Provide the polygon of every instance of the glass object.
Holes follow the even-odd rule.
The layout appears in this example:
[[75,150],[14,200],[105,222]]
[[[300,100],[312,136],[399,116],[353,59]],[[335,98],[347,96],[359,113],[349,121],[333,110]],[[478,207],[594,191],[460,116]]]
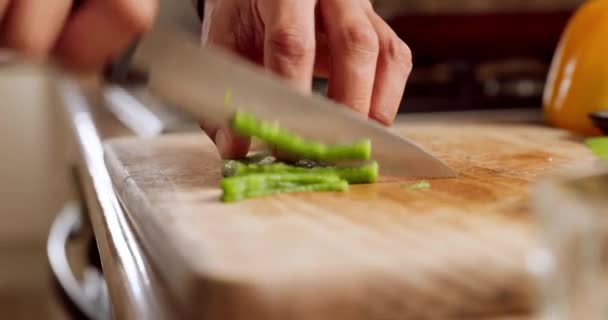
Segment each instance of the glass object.
[[588,0],[575,14],[570,21],[563,35],[555,55],[548,78],[543,98],[546,118],[552,125],[577,132],[590,135],[600,134],[599,130],[594,127],[588,116],[590,112],[608,109],[608,0]]
[[589,173],[547,180],[540,185],[535,193],[534,202],[542,230],[543,247],[531,256],[530,267],[539,277],[544,300],[542,305],[540,319],[545,320],[560,320],[583,319],[587,320],[608,319],[608,170],[602,169],[601,173]]

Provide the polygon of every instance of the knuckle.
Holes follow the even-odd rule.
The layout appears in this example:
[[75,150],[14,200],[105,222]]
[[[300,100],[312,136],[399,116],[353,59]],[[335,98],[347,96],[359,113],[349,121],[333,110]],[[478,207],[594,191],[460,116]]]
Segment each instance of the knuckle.
[[157,1],[153,1],[147,0],[143,1],[125,0],[120,0],[116,7],[125,25],[126,31],[136,34],[140,34],[149,30],[153,25],[158,13],[158,6]]
[[390,36],[392,37],[385,38],[382,42],[382,54],[385,55],[386,60],[390,63],[398,66],[410,73],[413,65],[413,59],[411,50],[402,40],[397,37]]
[[275,54],[280,57],[294,63],[303,61],[310,57],[314,56],[314,43],[308,35],[302,29],[291,27],[282,27],[277,29],[271,33],[268,40],[272,51]]
[[379,52],[379,42],[378,37],[373,29],[373,28],[362,25],[355,24],[344,27],[341,32],[340,39],[345,49],[346,50],[355,54],[377,55]]

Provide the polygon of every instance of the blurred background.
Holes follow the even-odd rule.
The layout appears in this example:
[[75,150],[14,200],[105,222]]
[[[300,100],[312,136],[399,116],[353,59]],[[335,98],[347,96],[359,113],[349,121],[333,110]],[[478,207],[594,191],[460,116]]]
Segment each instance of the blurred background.
[[[402,112],[472,109],[540,107],[542,91],[549,65],[562,30],[573,11],[582,1],[576,0],[375,0],[375,5],[413,50],[415,66],[402,107]],[[64,202],[72,196],[67,163],[69,139],[53,91],[53,80],[37,69],[23,66],[0,66],[0,103],[3,112],[0,118],[0,139],[3,149],[0,155],[0,297],[0,313],[4,319],[70,319],[71,313],[67,310],[50,274],[45,253],[45,246],[50,224]],[[76,252],[86,252],[77,248]]]
[[69,319],[63,309],[53,283],[46,258],[45,248],[49,227],[64,201],[70,197],[65,157],[67,141],[53,93],[51,79],[36,69],[27,67],[1,66],[0,71],[0,98],[2,109],[0,120],[0,139],[3,150],[0,154],[0,236],[0,313],[7,319]]
[[414,60],[414,71],[409,81],[401,112],[423,112],[445,110],[515,108],[540,106],[545,79],[559,38],[574,9],[585,1],[579,0],[461,0],[451,1],[429,0],[379,0],[376,4],[379,11],[412,49]]

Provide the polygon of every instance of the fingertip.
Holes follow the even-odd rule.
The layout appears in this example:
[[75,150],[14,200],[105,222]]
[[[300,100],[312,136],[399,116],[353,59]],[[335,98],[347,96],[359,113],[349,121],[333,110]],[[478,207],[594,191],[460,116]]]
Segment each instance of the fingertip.
[[214,141],[218,150],[220,154],[223,159],[233,159],[244,158],[247,154],[249,150],[250,144],[250,139],[245,138],[238,135],[226,129],[219,129],[215,135]]
[[380,50],[374,84],[371,106],[369,117],[387,126],[392,124],[399,110],[408,78],[412,69],[412,53],[410,49],[397,35],[383,19],[373,12],[370,18],[379,36],[380,42]]
[[393,121],[393,119],[387,118],[389,117],[374,115],[373,114],[370,118],[375,121],[384,126],[389,127],[392,125]]
[[398,111],[398,106],[396,107],[379,107],[373,108],[370,112],[369,117],[372,119],[385,126],[391,126],[395,118]]

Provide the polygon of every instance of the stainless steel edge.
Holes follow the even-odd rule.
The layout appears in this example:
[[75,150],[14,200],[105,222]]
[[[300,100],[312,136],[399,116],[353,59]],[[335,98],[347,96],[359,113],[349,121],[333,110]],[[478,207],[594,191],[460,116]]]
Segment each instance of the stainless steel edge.
[[[99,244],[99,238],[106,239],[105,243],[109,248],[100,248],[100,251],[109,250],[116,261],[102,261],[104,272],[108,268],[114,272],[106,274],[110,293],[123,290],[110,298],[120,297],[121,301],[112,300],[113,314],[116,319],[179,319],[174,310],[169,310],[167,305],[161,303],[167,297],[158,297],[159,290],[155,290],[160,284],[151,266],[148,262],[115,192],[104,161],[102,141],[94,121],[89,100],[77,81],[66,77],[59,79],[58,89],[78,148],[82,166],[81,171],[85,192],[89,199],[89,192],[96,199],[95,204],[102,215],[100,219],[106,230],[98,230],[94,227]],[[117,264],[120,268],[116,269]]]

